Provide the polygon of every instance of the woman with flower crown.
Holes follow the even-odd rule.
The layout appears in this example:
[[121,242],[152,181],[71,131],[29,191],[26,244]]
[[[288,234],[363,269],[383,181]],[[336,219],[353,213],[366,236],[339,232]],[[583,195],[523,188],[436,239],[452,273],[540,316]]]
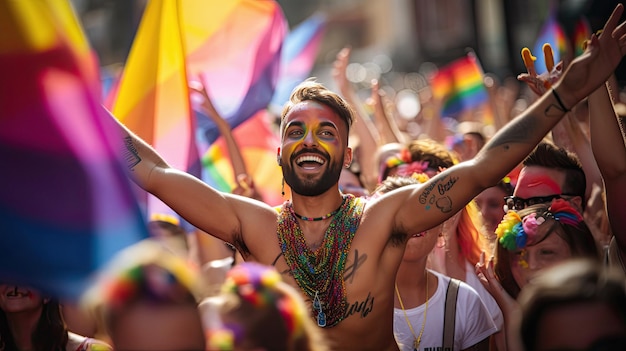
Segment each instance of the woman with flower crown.
[[[492,294],[500,306],[504,316],[505,328],[509,336],[511,316],[518,311],[519,306],[515,300],[526,284],[539,272],[558,263],[577,257],[585,257],[599,262],[600,256],[593,235],[580,214],[568,201],[561,199],[555,199],[549,204],[541,204],[530,206],[517,212],[509,210],[496,229],[497,239],[496,257],[485,263],[484,252],[481,256],[481,260],[476,266],[476,270],[483,284]],[[509,350],[515,350],[519,348],[515,341],[508,339]]]

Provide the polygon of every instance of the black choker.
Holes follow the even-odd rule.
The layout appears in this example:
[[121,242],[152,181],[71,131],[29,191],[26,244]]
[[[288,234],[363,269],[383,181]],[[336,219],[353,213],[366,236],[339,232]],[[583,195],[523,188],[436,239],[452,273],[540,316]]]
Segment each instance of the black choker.
[[347,197],[343,197],[343,200],[340,206],[335,210],[325,215],[318,217],[309,217],[303,216],[295,212],[295,209],[292,213],[298,218],[305,221],[321,221],[329,218],[337,214],[345,203]]

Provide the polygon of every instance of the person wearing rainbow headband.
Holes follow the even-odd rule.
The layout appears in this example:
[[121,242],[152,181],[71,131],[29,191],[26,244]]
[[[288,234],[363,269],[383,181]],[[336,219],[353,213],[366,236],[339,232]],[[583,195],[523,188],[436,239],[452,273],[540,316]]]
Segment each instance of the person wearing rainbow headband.
[[251,262],[243,262],[232,268],[228,273],[220,295],[204,299],[200,304],[200,310],[202,314],[208,343],[208,351],[233,350],[274,350],[297,351],[327,351],[327,346],[319,330],[309,318],[305,303],[296,290],[284,282],[281,276],[273,267]]
[[599,258],[599,253],[592,234],[581,215],[570,203],[563,199],[554,199],[551,204],[534,205],[518,212],[508,211],[496,230],[498,242],[496,257],[495,273],[503,287],[513,298],[517,298],[519,292],[536,272],[568,258],[582,256]]
[[[599,262],[600,254],[592,234],[580,213],[565,199],[554,199],[551,203],[533,205],[516,212],[511,210],[506,213],[496,230],[498,242],[494,258],[485,264],[484,252],[475,268],[483,284],[492,294],[500,306],[504,316],[507,335],[511,332],[510,321],[519,310],[519,306],[516,300],[522,289],[540,272],[559,263],[575,258],[586,258]],[[506,336],[509,349],[514,350],[519,347],[511,343],[510,336]]]

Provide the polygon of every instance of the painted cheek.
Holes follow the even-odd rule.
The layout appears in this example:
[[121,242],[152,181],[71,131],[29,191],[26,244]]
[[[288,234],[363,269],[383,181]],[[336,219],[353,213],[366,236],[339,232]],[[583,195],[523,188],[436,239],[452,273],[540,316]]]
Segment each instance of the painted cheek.
[[325,141],[325,140],[318,138],[317,137],[318,143],[318,144],[327,154],[332,155],[336,148],[336,143],[330,143]]
[[301,144],[301,141],[296,142],[287,144],[283,144],[283,148],[282,146],[283,151],[283,155],[292,155],[299,144]]
[[286,137],[282,139],[286,141],[286,143],[283,143],[282,148],[284,154],[286,152],[287,156],[293,154],[296,149],[301,145],[302,145],[305,139],[306,135],[306,130],[303,135],[301,137],[297,138],[291,137]]

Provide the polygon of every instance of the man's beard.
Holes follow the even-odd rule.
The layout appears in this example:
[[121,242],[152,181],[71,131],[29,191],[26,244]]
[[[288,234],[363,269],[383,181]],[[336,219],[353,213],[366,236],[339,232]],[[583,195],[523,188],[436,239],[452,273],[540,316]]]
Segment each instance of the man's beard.
[[322,194],[328,190],[338,182],[341,173],[342,165],[341,163],[336,162],[329,165],[329,167],[319,179],[313,179],[307,178],[303,179],[299,178],[291,167],[282,167],[283,177],[293,193],[305,196],[317,196]]

